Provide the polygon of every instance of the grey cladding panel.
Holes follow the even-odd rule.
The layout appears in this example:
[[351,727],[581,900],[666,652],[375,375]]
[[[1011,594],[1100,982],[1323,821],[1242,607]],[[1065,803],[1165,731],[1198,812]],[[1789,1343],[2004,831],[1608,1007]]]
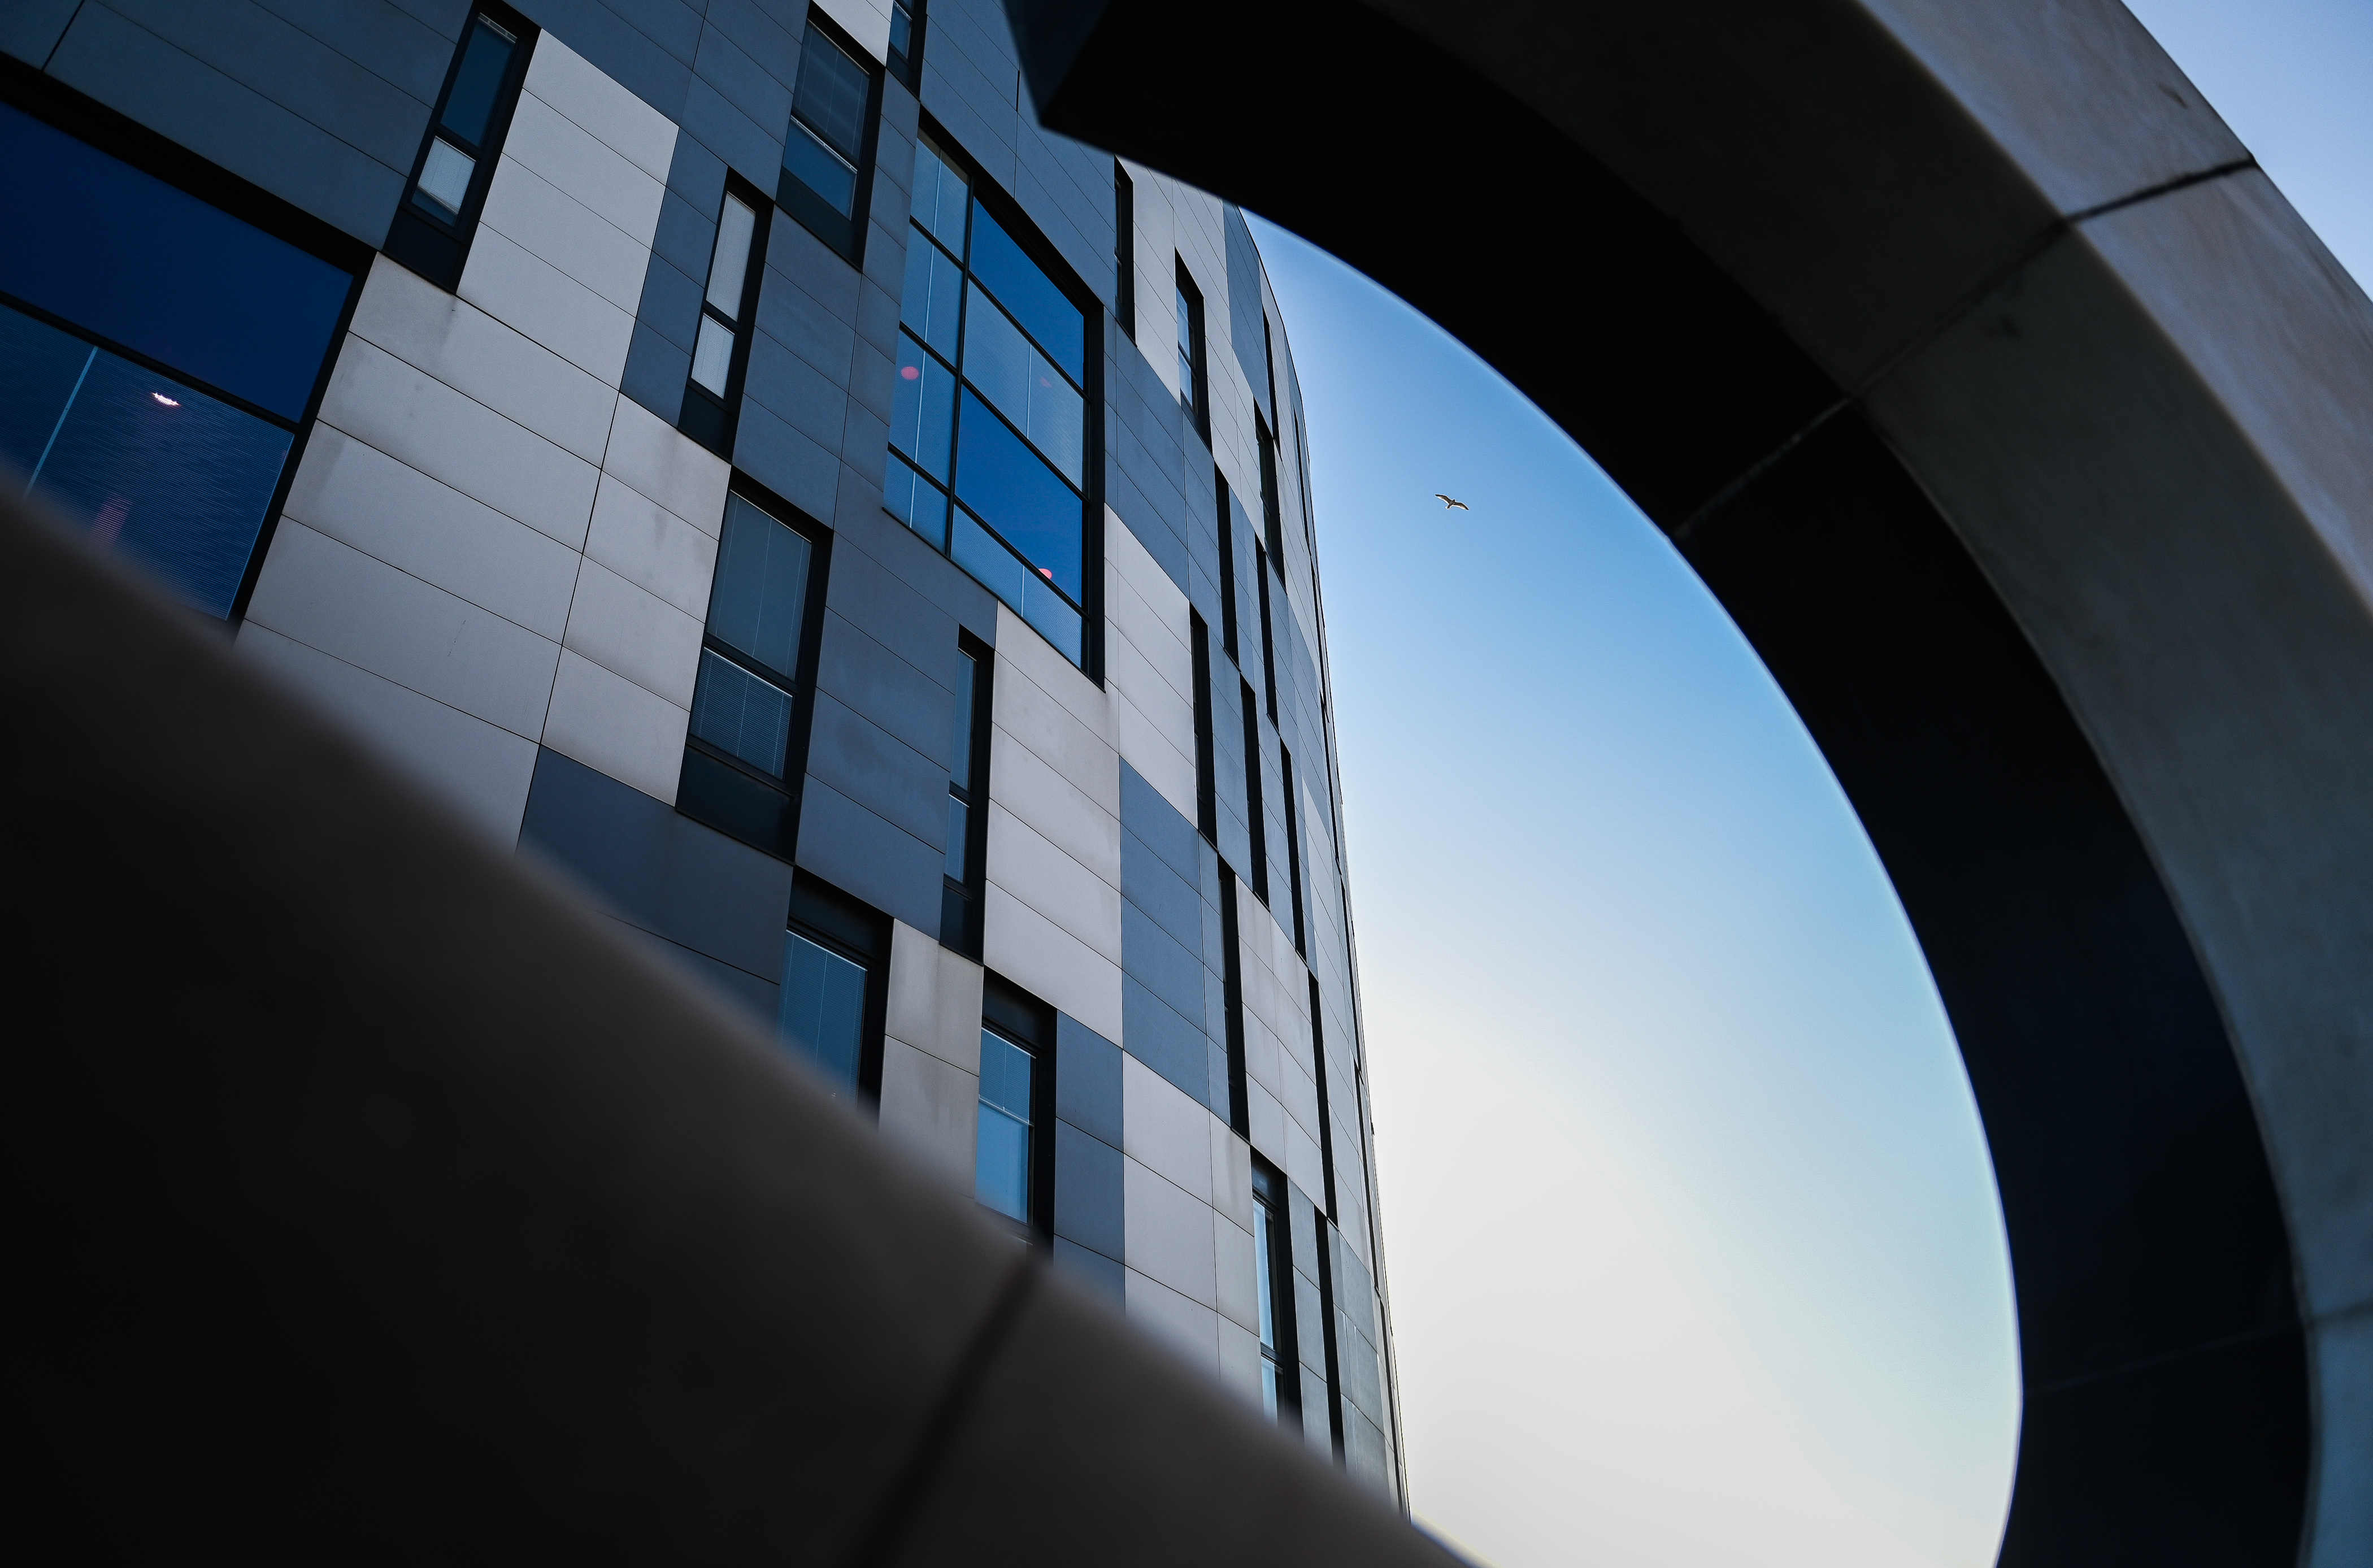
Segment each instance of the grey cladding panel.
[[939,929],[944,852],[938,843],[926,843],[812,776],[802,790],[797,863],[877,908],[924,931]]
[[1226,302],[1229,314],[1232,346],[1256,404],[1273,432],[1279,424],[1270,400],[1264,322],[1263,269],[1259,253],[1240,210],[1231,203],[1223,207],[1229,298]]
[[551,34],[672,121],[681,121],[698,38],[699,16],[674,0],[636,0],[627,15],[596,0],[533,0],[519,7]]
[[1058,1117],[1055,1125],[1054,1223],[1056,1235],[1113,1258],[1124,1258],[1125,1215],[1123,1195],[1123,1161],[1119,1149]]
[[1122,1078],[1120,1048],[1068,1014],[1057,1014],[1058,1057],[1056,1085],[1058,1116],[1092,1136],[1117,1148],[1122,1141]]

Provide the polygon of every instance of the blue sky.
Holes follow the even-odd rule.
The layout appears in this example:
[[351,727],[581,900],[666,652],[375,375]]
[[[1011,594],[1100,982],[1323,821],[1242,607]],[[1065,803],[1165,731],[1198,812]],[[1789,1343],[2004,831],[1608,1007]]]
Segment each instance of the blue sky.
[[[1893,893],[1833,778],[1752,652],[1661,536],[1554,427],[1455,343],[1367,281],[1278,229],[1257,225],[1308,402],[1390,1275],[1415,1510],[1432,1528],[1495,1568],[1571,1563],[1974,1565],[1993,1561],[2016,1446],[2016,1351],[2011,1287],[1990,1166],[1950,1032]],[[2360,279],[2373,268],[2373,4],[2151,0],[2135,7]]]

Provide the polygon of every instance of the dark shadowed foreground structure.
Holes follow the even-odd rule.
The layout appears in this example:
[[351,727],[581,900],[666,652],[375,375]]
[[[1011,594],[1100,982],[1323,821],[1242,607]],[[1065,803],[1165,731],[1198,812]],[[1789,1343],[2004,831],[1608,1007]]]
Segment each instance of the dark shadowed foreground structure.
[[[1843,783],[1904,900],[1960,1041],[1993,1147],[2020,1304],[2026,1417],[2004,1563],[2353,1564],[2373,1560],[2373,309],[2177,69],[2115,3],[1838,0],[1642,6],[1321,1],[1258,6],[1014,0],[1015,27],[1044,121],[1238,201],[1335,252],[1455,333],[1561,423],[1676,541],[1767,661]],[[1219,128],[1186,112],[1219,83],[1249,109]],[[1329,149],[1324,177],[1280,149]]]
[[1058,1275],[827,1096],[751,1024],[234,661],[218,636],[47,524],[0,500],[0,693],[18,731],[46,739],[7,770],[6,884],[18,907],[8,1127],[18,1242],[9,1293],[18,1537],[53,1560],[745,1562],[862,1564],[1058,1561],[1212,1562],[1443,1563],[1447,1558],[1391,1509]]

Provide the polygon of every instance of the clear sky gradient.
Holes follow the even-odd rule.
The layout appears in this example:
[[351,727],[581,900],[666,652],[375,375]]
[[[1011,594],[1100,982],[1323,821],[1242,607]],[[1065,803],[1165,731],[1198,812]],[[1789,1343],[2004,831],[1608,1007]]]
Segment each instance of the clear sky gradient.
[[[1564,436],[1461,346],[1368,281],[1277,228],[1256,226],[1294,343],[1310,418],[1389,1267],[1414,1508],[1432,1529],[1493,1568],[1972,1565],[1993,1561],[2016,1452],[2017,1369],[2012,1283],[1983,1139],[1949,1029],[1892,889],[1829,770],[1751,650],[1663,538]],[[2151,0],[2135,7],[2347,264],[2373,276],[2373,0]]]

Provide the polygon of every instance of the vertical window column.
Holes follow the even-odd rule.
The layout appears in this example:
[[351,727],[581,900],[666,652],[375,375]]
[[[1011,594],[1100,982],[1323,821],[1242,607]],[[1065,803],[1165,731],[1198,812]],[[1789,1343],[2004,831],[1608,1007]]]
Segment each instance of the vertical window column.
[[891,76],[919,96],[920,70],[926,27],[926,0],[892,0],[887,66]]
[[1230,659],[1240,659],[1239,647],[1233,499],[1227,481],[1215,466],[1214,481],[1217,502],[1217,526],[1222,640],[1222,648]]
[[457,286],[518,98],[534,36],[534,30],[507,6],[487,6],[473,11],[384,247],[389,256],[449,291]]
[[1256,410],[1255,421],[1265,535],[1270,558],[1282,574],[1283,540],[1277,458],[1277,439],[1265,421]]
[[853,44],[844,41],[820,13],[812,13],[804,32],[793,92],[791,119],[785,134],[778,198],[783,207],[834,251],[854,264],[859,259],[878,119],[879,78]]
[[821,1075],[836,1097],[869,1106],[879,1100],[888,943],[888,919],[868,907],[802,872],[795,876],[780,982],[778,1028],[782,1043]]
[[812,630],[824,580],[818,542],[736,493],[727,501],[678,793],[677,810],[761,849],[789,860],[795,846],[797,781],[801,775],[814,653]]
[[1262,769],[1260,720],[1250,684],[1240,682],[1245,753],[1246,816],[1250,843],[1248,857],[1251,862],[1249,879],[1255,895],[1266,906],[1270,902]]
[[1302,1422],[1300,1366],[1293,1300],[1291,1224],[1284,1180],[1268,1162],[1256,1156],[1252,1166],[1254,1195],[1254,1245],[1263,1407],[1280,1424],[1299,1426]]
[[1293,940],[1297,953],[1307,958],[1306,932],[1302,883],[1303,872],[1298,823],[1298,808],[1292,759],[1290,751],[1280,743],[1281,786],[1284,823],[1287,838],[1287,872],[1290,886]]
[[992,973],[985,977],[976,1128],[976,1197],[982,1205],[1005,1217],[1034,1242],[1052,1244],[1055,1024],[1053,1011]]
[[1270,564],[1274,558],[1257,543],[1255,547],[1256,575],[1258,587],[1258,607],[1261,636],[1266,711],[1272,724],[1278,722],[1278,706],[1271,599],[1271,579]]
[[1134,253],[1134,182],[1116,158],[1114,163],[1115,213],[1115,253],[1116,272],[1115,316],[1122,333],[1133,342],[1136,337],[1136,288]]
[[948,947],[976,957],[980,952],[988,793],[989,725],[993,653],[967,634],[960,634],[950,768],[948,834],[943,870],[942,907],[940,940]]
[[1204,298],[1181,259],[1175,260],[1177,369],[1181,406],[1198,434],[1210,442],[1210,416],[1206,368]]
[[1333,1222],[1338,1212],[1330,1104],[1328,1092],[1321,987],[1315,974],[1306,974],[1308,998],[1323,1176],[1325,1218]]
[[768,204],[730,176],[723,198],[679,427],[721,456],[730,456],[736,413],[747,361],[750,324],[754,317],[762,278]]
[[1190,640],[1193,663],[1193,694],[1195,716],[1198,829],[1205,840],[1216,848],[1218,832],[1211,657],[1209,628],[1199,613],[1190,610]]

